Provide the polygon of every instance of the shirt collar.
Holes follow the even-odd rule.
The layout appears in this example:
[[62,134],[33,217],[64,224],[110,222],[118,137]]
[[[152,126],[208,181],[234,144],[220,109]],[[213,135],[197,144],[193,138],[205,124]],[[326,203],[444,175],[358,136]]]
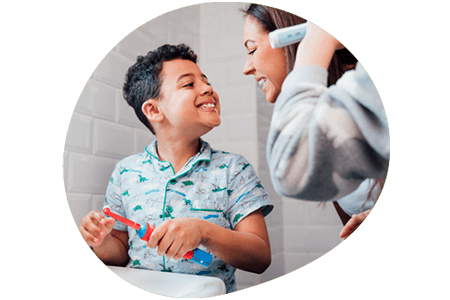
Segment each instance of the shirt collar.
[[[212,149],[208,143],[200,138],[200,140],[199,138],[201,144],[200,151],[194,156],[190,158],[186,165],[189,165],[197,163],[199,161],[203,160],[210,161],[211,159],[212,153]],[[163,162],[161,161],[160,161],[156,151],[157,145],[157,140],[155,140],[145,148],[145,151],[155,159],[159,162]]]

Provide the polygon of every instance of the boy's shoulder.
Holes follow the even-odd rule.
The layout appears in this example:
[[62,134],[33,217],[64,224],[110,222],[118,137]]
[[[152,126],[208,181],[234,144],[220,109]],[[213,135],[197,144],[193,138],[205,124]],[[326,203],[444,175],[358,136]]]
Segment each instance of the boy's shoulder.
[[205,159],[208,161],[213,162],[219,160],[229,161],[236,160],[245,160],[245,159],[242,155],[218,149],[213,148],[209,143],[204,140],[201,139],[202,147],[201,145],[200,154],[200,158]]
[[146,152],[142,152],[133,154],[121,159],[116,165],[118,167],[130,167],[137,166],[141,165],[146,162],[150,162],[149,160],[151,159],[150,155]]
[[226,161],[232,162],[237,161],[246,161],[247,159],[243,156],[240,154],[235,153],[227,151],[216,149],[212,149],[211,147],[211,161],[221,160]]
[[219,169],[233,173],[238,170],[251,172],[253,169],[253,167],[247,159],[243,155],[231,152],[215,149],[211,149],[211,156],[210,165],[215,169]]

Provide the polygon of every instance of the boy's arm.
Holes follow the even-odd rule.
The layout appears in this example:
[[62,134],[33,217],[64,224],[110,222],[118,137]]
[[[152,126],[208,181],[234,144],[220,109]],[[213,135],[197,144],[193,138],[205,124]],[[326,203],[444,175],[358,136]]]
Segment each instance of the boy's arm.
[[247,271],[258,273],[263,273],[269,266],[271,262],[271,253],[269,240],[266,226],[262,211],[258,209],[243,219],[235,226],[234,230],[227,229],[202,219],[190,218],[180,218],[173,220],[167,220],[157,227],[151,236],[147,245],[154,250],[158,246],[157,254],[161,256],[164,255],[169,259],[179,260],[187,252],[197,247],[201,244],[216,256],[232,266]]
[[113,229],[115,222],[115,220],[111,218],[107,218],[94,210],[82,219],[79,228],[80,232],[88,245],[92,247],[95,253],[100,260],[107,265],[122,266],[126,266],[129,260],[128,251],[128,231],[121,231]]
[[236,226],[234,230],[230,230],[206,221],[203,227],[203,238],[201,244],[207,248],[215,255],[220,258],[225,262],[240,269],[260,274],[264,272],[271,264],[271,252],[269,239],[265,220],[261,209],[250,214],[239,222]]
[[109,235],[105,237],[105,241],[102,246],[97,248],[93,247],[95,253],[100,260],[107,265],[120,266],[126,266],[130,259],[128,255],[128,231],[121,231],[113,229]]

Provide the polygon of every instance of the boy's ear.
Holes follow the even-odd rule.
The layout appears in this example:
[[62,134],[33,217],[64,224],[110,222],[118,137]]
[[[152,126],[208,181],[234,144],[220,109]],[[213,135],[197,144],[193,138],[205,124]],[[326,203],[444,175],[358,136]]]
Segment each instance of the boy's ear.
[[164,116],[162,112],[158,106],[159,101],[155,99],[150,99],[143,103],[142,107],[142,111],[146,116],[150,122],[161,122],[164,118]]

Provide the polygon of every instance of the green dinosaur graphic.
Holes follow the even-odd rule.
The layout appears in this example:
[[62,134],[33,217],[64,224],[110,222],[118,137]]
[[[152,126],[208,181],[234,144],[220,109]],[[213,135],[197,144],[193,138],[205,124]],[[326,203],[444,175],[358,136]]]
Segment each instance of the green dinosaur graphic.
[[175,179],[173,179],[168,182],[173,185],[177,183],[177,180]]
[[227,190],[228,195],[229,195],[235,190]]
[[134,260],[133,262],[133,266],[140,265],[141,265],[139,260]]
[[147,178],[140,175],[138,175],[141,183],[142,182],[148,181],[148,179]]
[[251,164],[249,163],[244,163],[244,165],[242,169],[243,170],[244,170]]
[[237,222],[243,215],[241,214],[237,214],[234,219],[233,222]]
[[191,205],[192,203],[190,200],[186,199],[184,199],[186,205]]
[[164,272],[173,272],[173,270],[169,268],[170,269],[164,269],[160,271]]
[[219,166],[220,169],[228,168],[228,165],[224,164],[220,165]]
[[142,210],[142,206],[141,205],[137,205],[133,210],[135,211],[140,210]]
[[129,196],[129,194],[128,190],[124,192],[121,194],[124,196]]
[[167,206],[166,210],[163,215],[162,213],[159,217],[162,218],[171,217],[169,218],[173,219],[175,218],[170,214],[173,212],[173,208],[171,206]]
[[258,188],[263,188],[262,184],[260,183],[255,186]]
[[143,172],[139,170],[129,169],[124,168],[120,173],[121,175],[126,172],[136,172],[141,173]]
[[170,167],[171,166],[162,166],[160,169],[160,171],[164,171]]
[[185,181],[181,182],[185,185],[183,186],[191,186],[195,184],[190,180],[187,181]]
[[112,183],[113,183],[114,180],[112,176],[110,179],[111,184]]
[[147,160],[142,162],[143,164],[147,163],[151,164],[151,160],[149,159]]
[[225,190],[226,190],[226,188],[222,188],[218,187],[212,190],[213,193],[219,192]]
[[166,213],[159,215],[160,218],[164,218],[171,217],[169,218],[174,219],[173,215],[172,217],[170,213],[165,212]]

